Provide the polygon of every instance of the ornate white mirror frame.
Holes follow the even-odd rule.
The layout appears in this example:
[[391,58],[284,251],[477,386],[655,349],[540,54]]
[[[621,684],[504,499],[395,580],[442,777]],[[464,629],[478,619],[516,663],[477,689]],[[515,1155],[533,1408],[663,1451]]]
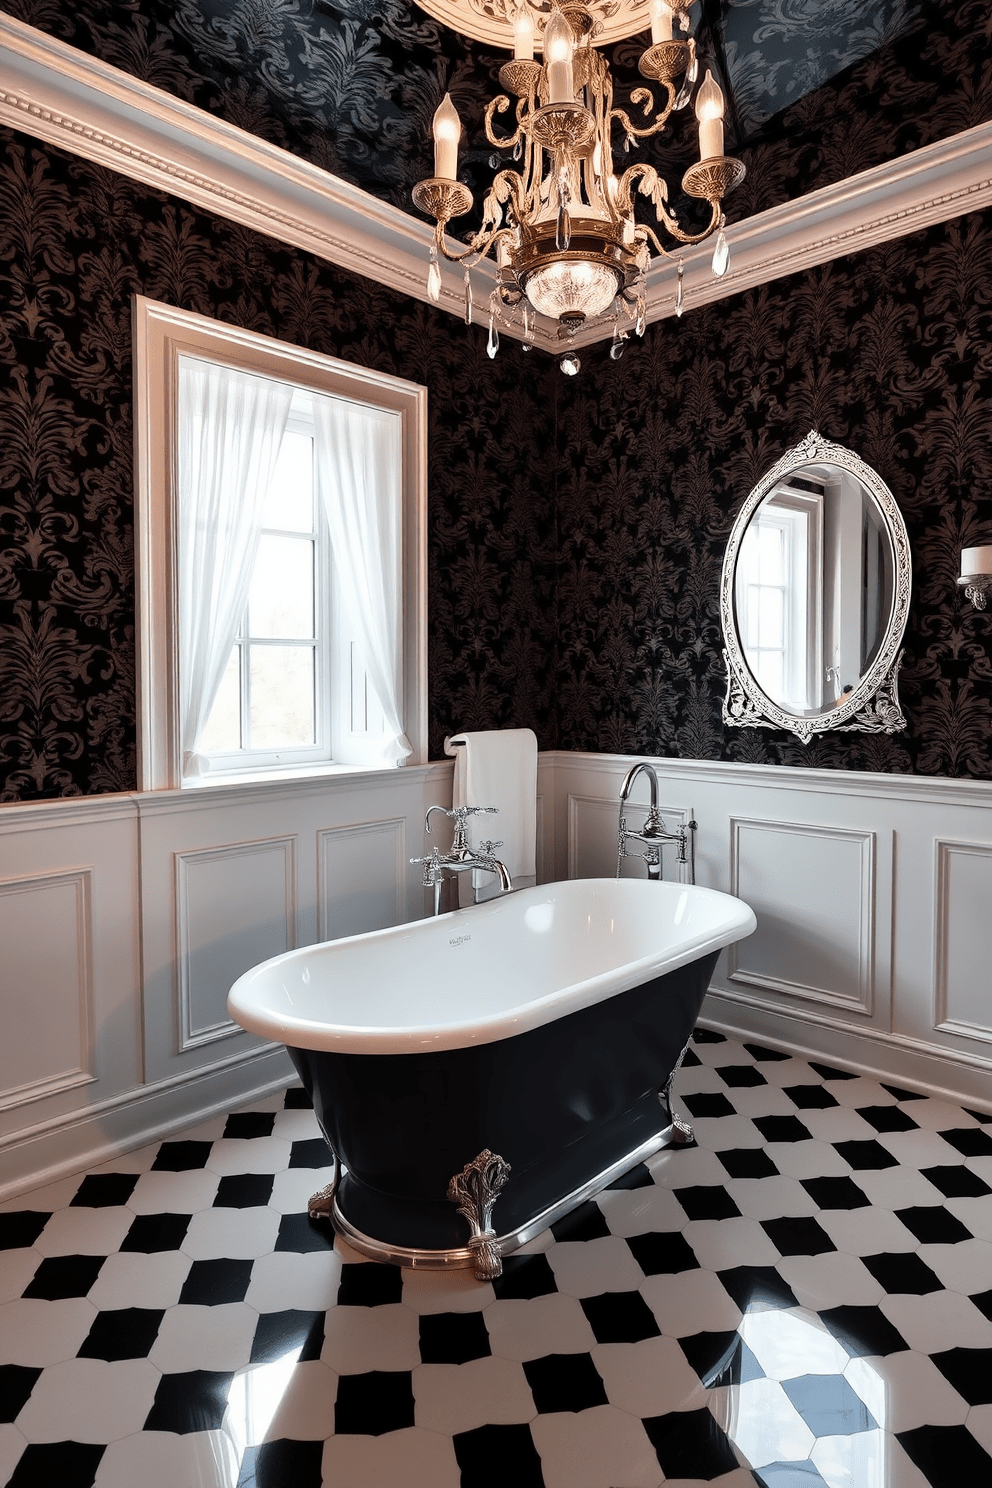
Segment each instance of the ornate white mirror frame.
[[[821,437],[815,430],[782,457],[752,490],[736,518],[724,559],[721,583],[721,615],[728,680],[723,716],[725,723],[741,727],[770,727],[792,731],[804,744],[814,735],[833,730],[896,733],[907,726],[898,698],[897,676],[911,593],[912,563],[906,526],[891,491],[877,473],[854,453]],[[853,476],[874,504],[888,540],[892,567],[890,603],[880,642],[857,683],[823,711],[792,712],[775,701],[761,688],[749,663],[739,628],[735,590],[740,549],[752,519],[766,497],[789,478],[802,480],[804,470],[822,479],[823,467],[834,467]]]

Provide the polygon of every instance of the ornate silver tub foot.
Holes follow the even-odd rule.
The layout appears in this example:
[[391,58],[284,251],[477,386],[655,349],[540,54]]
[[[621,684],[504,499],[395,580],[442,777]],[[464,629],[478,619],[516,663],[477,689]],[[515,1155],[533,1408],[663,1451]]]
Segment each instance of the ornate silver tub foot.
[[694,1133],[690,1125],[677,1114],[672,1105],[672,1097],[674,1081],[691,1043],[691,1038],[683,1049],[664,1087],[659,1092],[659,1100],[668,1113],[672,1130],[669,1146],[688,1146],[695,1145]]
[[334,1160],[334,1175],[330,1183],[309,1198],[307,1207],[308,1217],[312,1220],[324,1220],[331,1221],[335,1195],[340,1173],[339,1165],[335,1155]]
[[511,1166],[500,1156],[485,1149],[459,1173],[450,1179],[447,1191],[448,1200],[457,1204],[459,1213],[467,1219],[472,1232],[468,1244],[472,1254],[472,1271],[478,1281],[497,1279],[502,1273],[502,1260],[496,1232],[491,1228],[491,1212],[496,1199],[508,1180]]

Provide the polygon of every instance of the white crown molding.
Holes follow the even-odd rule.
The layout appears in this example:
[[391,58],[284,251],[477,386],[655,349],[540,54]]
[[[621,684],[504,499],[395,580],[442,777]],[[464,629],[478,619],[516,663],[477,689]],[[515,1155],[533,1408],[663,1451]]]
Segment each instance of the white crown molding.
[[[396,291],[427,303],[426,276],[431,229],[427,222],[402,212],[314,165],[70,47],[5,14],[0,14],[0,121],[217,214],[320,257]],[[688,310],[992,204],[992,123],[986,123],[730,226],[731,270],[720,280],[710,273],[711,249],[705,244],[685,252],[684,297]],[[654,322],[675,314],[675,262],[661,260],[648,272],[647,321]],[[444,261],[439,308],[459,316],[463,314],[462,271]],[[486,260],[473,270],[477,305],[484,306],[496,277],[493,264]],[[544,320],[536,329],[537,343],[552,351],[558,344],[554,325]],[[593,344],[612,332],[608,322],[577,336],[577,345]],[[518,339],[522,332],[517,325],[500,331]]]

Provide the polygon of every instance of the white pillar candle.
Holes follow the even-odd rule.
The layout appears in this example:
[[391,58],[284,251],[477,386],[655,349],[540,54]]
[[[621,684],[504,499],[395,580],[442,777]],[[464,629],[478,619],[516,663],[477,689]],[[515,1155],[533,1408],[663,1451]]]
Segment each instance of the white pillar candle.
[[725,105],[722,92],[712,75],[711,71],[707,70],[706,77],[698,92],[695,109],[699,127],[700,159],[705,160],[716,157],[722,157],[724,152],[724,134],[723,121]]
[[574,40],[570,25],[560,10],[555,9],[550,16],[544,35],[544,48],[550,103],[574,102],[573,62]]
[[517,12],[514,22],[514,56],[516,60],[533,60],[535,32],[533,14],[529,8],[527,0],[523,0],[522,8]]
[[984,545],[962,550],[961,559],[961,578],[971,578],[986,575],[992,575],[992,546]]
[[671,10],[664,0],[652,0],[650,11],[652,45],[673,40],[673,18]]
[[435,177],[450,180],[457,179],[457,154],[461,131],[460,119],[452,103],[450,95],[446,93],[433,118],[433,133],[435,145],[435,160],[434,171]]

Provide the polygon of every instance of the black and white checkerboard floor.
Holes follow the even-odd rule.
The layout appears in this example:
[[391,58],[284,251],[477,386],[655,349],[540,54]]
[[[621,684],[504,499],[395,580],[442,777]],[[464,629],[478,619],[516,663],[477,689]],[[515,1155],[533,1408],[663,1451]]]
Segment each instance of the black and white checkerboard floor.
[[992,1116],[702,1031],[678,1081],[699,1145],[660,1155],[510,1259],[496,1284],[369,1264],[306,1219],[306,1198],[330,1178],[312,1114],[298,1088],[0,1207],[0,1483],[21,1488],[239,1488],[653,1488],[663,1482],[798,1488],[969,1488],[992,1481]]

